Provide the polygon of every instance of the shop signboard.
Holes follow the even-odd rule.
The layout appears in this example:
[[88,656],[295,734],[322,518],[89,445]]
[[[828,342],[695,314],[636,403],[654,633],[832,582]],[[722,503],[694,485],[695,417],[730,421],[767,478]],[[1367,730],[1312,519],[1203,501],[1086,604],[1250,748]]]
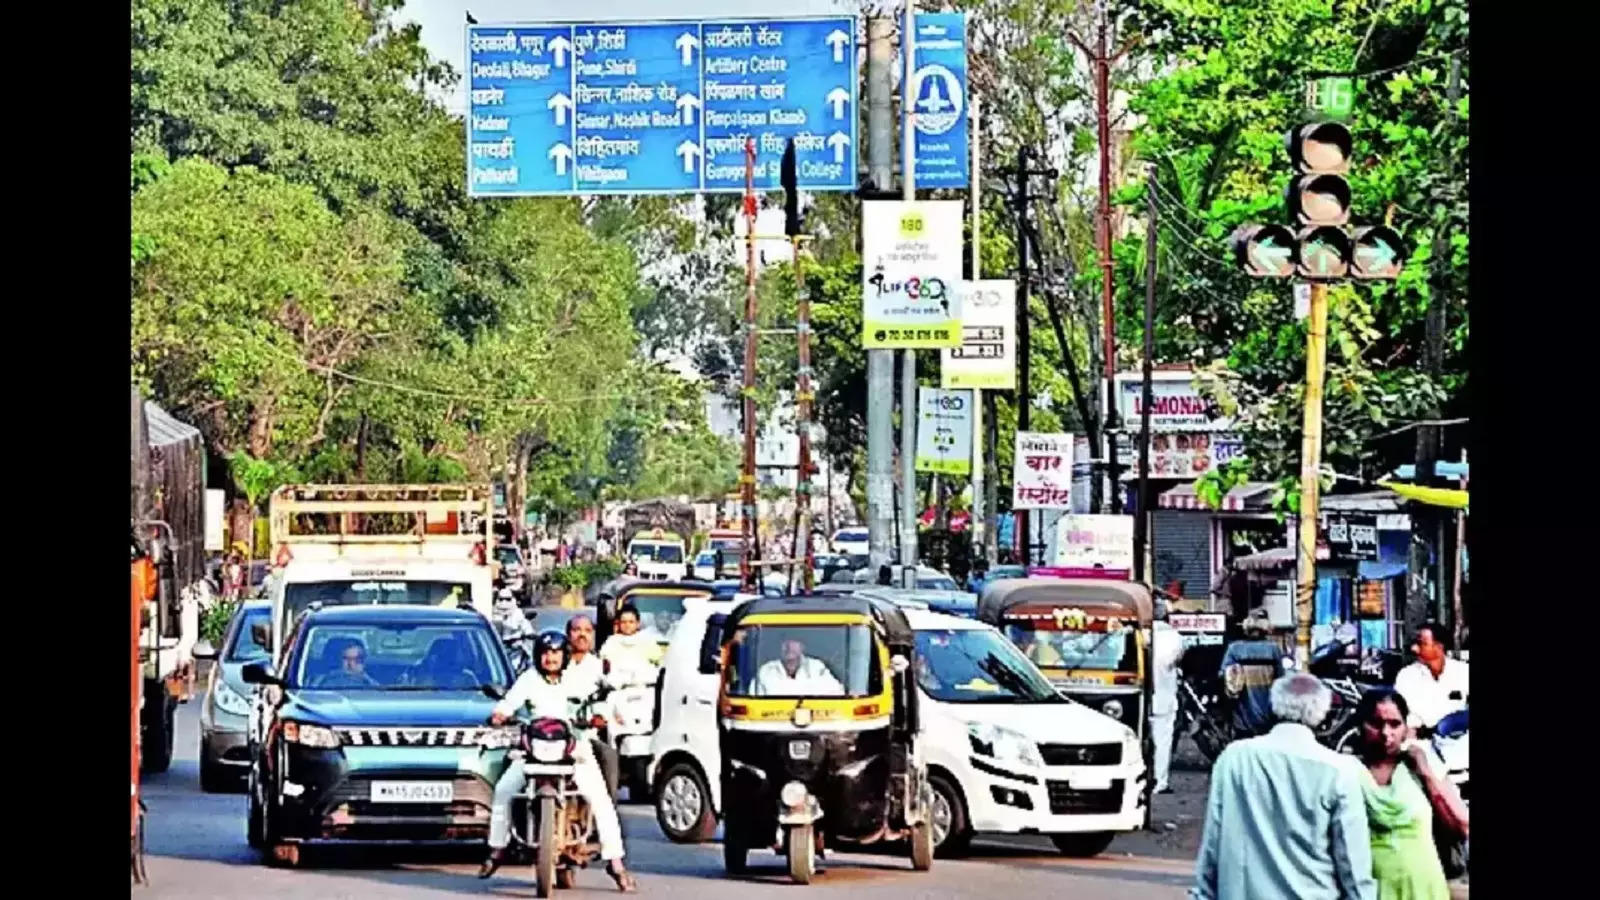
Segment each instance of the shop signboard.
[[1133,517],[1120,515],[1063,515],[1058,519],[1054,566],[1059,577],[1092,577],[1126,579],[1130,577],[1133,566]]
[[1325,513],[1322,518],[1329,553],[1331,559],[1376,561],[1378,557],[1378,524],[1376,515],[1355,513]]
[[1017,431],[1014,448],[1013,509],[1071,509],[1074,435],[1068,433],[1046,433]]

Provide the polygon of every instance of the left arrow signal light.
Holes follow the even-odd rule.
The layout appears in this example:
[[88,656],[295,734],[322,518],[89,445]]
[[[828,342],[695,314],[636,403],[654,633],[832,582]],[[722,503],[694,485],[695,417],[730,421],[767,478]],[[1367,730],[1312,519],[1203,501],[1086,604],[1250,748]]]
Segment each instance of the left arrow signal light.
[[1230,241],[1236,264],[1248,275],[1253,277],[1282,278],[1293,276],[1295,269],[1293,257],[1297,239],[1291,230],[1282,225],[1246,225],[1236,231]]

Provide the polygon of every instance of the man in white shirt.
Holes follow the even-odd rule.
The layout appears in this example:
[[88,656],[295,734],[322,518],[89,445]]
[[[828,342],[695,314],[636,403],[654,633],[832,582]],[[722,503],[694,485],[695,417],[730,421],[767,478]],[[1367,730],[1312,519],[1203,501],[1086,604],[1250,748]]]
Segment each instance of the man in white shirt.
[[[535,665],[524,672],[492,710],[490,724],[501,727],[520,711],[526,708],[534,719],[551,718],[564,720],[576,731],[591,723],[573,720],[577,705],[585,698],[575,696],[563,677],[568,660],[567,643],[558,632],[541,633],[535,644]],[[587,740],[579,740],[574,751],[575,765],[573,780],[579,792],[588,800],[595,819],[602,859],[608,863],[607,870],[622,891],[632,892],[637,886],[622,862],[625,852],[618,816]],[[494,789],[488,842],[491,852],[479,871],[479,878],[489,878],[503,862],[510,835],[510,809],[513,799],[524,791],[528,780],[519,754],[511,756]]]
[[[566,629],[570,658],[562,680],[563,685],[570,688],[573,696],[591,697],[606,682],[603,662],[594,651],[594,624],[586,615],[578,615],[568,621]],[[592,744],[606,781],[611,796],[615,798],[619,781],[619,763],[615,749],[596,733]],[[609,718],[610,704],[603,702],[597,708],[598,713]]]
[[780,658],[768,662],[759,669],[752,694],[756,696],[844,696],[845,688],[821,660],[805,656],[804,642],[791,638],[783,641]]
[[1411,648],[1417,659],[1397,674],[1393,688],[1405,698],[1410,710],[1409,723],[1416,728],[1433,729],[1445,715],[1467,708],[1469,671],[1468,664],[1449,657],[1451,634],[1437,622],[1426,622],[1420,626]]
[[611,554],[611,543],[602,535],[597,538],[595,545],[595,551],[597,558],[604,559],[609,558]]
[[1182,636],[1163,617],[1153,623],[1152,643],[1153,695],[1150,713],[1150,725],[1154,748],[1154,792],[1169,793],[1171,789],[1169,785],[1170,764],[1177,707],[1177,689],[1178,667],[1183,651]]

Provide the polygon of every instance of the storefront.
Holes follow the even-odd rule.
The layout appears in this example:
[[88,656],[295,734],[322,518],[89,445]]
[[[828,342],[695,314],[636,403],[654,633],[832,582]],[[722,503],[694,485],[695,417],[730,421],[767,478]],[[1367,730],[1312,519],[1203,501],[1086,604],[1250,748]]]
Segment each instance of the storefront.
[[1251,605],[1259,605],[1259,596],[1252,596],[1242,578],[1229,578],[1231,561],[1266,549],[1288,546],[1287,528],[1278,522],[1269,505],[1275,485],[1269,482],[1249,482],[1228,492],[1214,511],[1197,498],[1193,483],[1180,484],[1160,493],[1151,517],[1151,561],[1152,585],[1182,599],[1173,606],[1189,612],[1222,612],[1237,616]]
[[1321,544],[1327,548],[1328,560],[1319,564],[1312,637],[1313,646],[1321,646],[1335,637],[1354,644],[1356,654],[1372,650],[1404,650],[1406,638],[1403,628],[1411,521],[1403,512],[1403,502],[1389,491],[1322,497],[1319,530]]

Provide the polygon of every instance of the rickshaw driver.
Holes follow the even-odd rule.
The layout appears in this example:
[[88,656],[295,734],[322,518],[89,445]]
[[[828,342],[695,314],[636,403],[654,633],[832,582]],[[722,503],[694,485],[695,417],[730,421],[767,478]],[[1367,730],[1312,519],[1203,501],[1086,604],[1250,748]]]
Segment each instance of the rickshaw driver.
[[806,656],[804,642],[790,637],[782,642],[780,658],[768,661],[759,669],[752,693],[757,696],[844,696],[844,686],[820,659]]

